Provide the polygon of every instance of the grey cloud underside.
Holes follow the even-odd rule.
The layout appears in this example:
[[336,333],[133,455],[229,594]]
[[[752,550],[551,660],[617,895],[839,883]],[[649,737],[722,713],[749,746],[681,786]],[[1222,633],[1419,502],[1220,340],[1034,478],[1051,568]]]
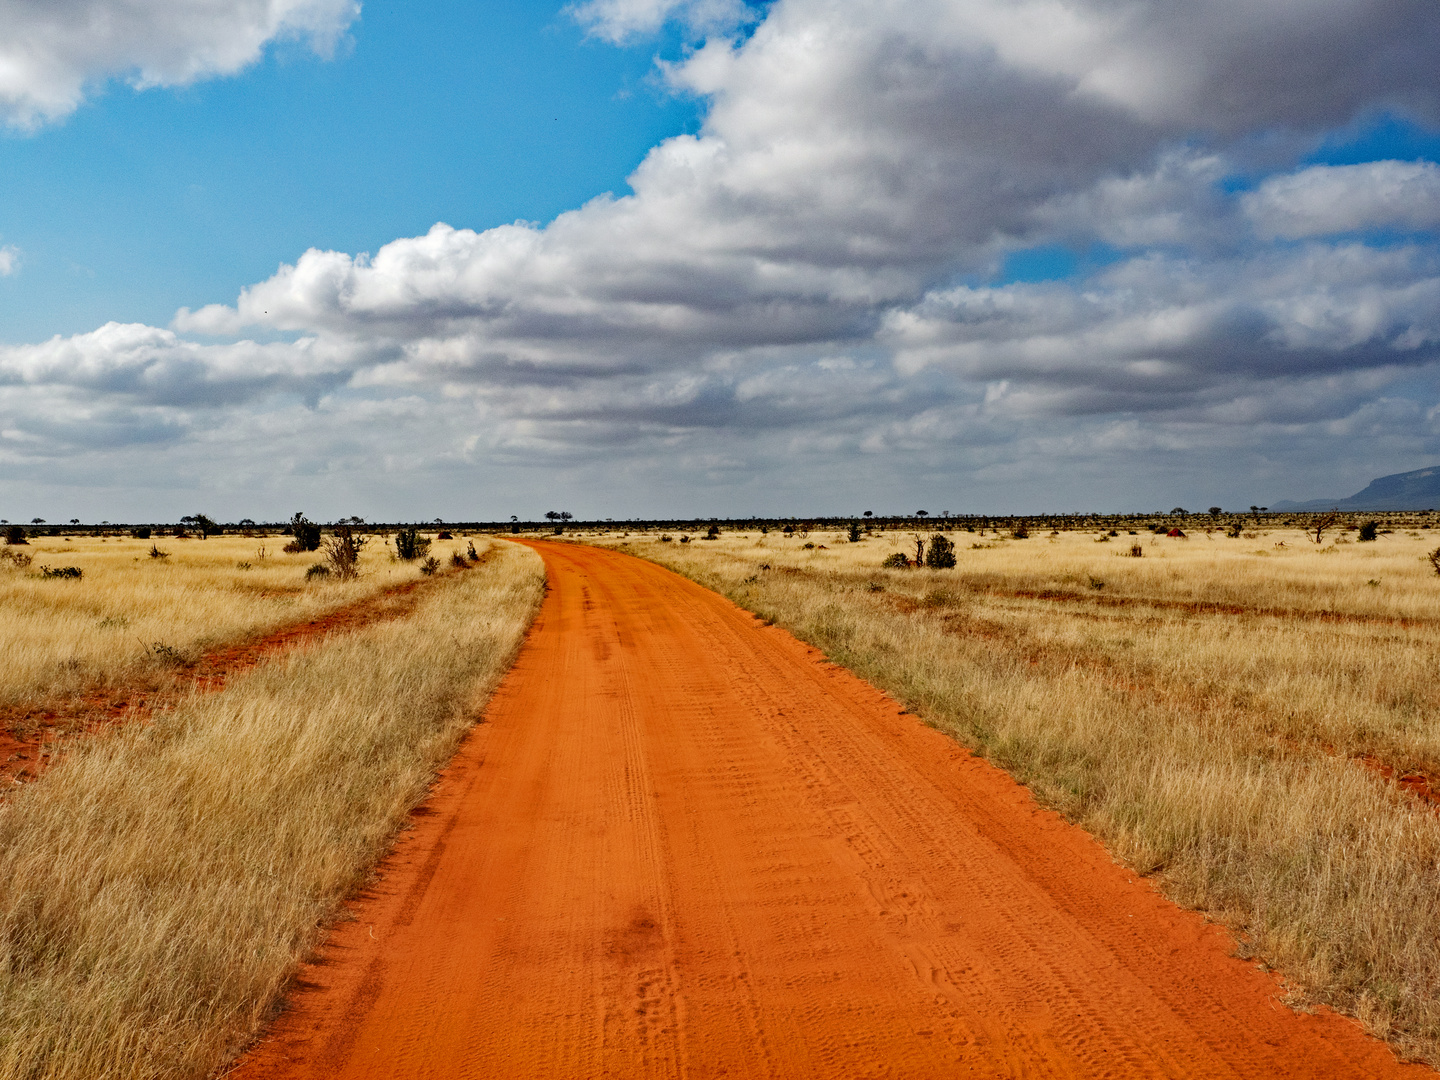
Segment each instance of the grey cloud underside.
[[[1252,141],[1277,131],[1302,151],[1327,130],[1385,108],[1440,123],[1440,10],[1433,3],[1356,0],[1056,3],[1051,0],[778,0],[742,45],[716,39],[666,71],[674,86],[709,99],[703,131],[658,145],[631,178],[632,195],[599,198],[543,227],[519,224],[479,232],[442,225],[366,256],[311,250],[228,305],[179,311],[170,331],[134,327],[0,351],[0,387],[34,406],[17,424],[31,432],[61,399],[236,416],[300,399],[326,415],[356,415],[384,400],[413,402],[435,422],[427,453],[582,454],[590,447],[711,445],[775,444],[820,440],[868,453],[932,444],[1012,446],[1040,416],[1075,424],[1217,425],[1342,423],[1398,392],[1435,396],[1440,339],[1440,174],[1426,162],[1304,168],[1291,162],[1244,193],[1224,185]],[[1118,261],[1069,281],[988,287],[1008,254],[1030,246],[1101,243],[1118,249]],[[611,0],[577,8],[601,36],[619,39],[681,7],[664,0]],[[689,5],[694,22],[743,18],[723,5]],[[298,335],[294,344],[251,345],[255,330]],[[199,346],[186,335],[216,336],[233,344]]]

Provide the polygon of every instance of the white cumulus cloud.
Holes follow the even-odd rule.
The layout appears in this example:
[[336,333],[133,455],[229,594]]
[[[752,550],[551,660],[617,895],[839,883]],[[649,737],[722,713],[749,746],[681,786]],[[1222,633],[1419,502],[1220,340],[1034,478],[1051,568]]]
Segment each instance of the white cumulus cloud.
[[[1440,11],[1430,0],[1290,0],[1257,6],[1233,0],[777,0],[745,40],[713,40],[666,69],[674,85],[707,98],[703,129],[656,145],[630,179],[632,194],[599,197],[543,225],[520,223],[483,230],[441,224],[366,255],[311,249],[228,304],[179,311],[170,329],[116,327],[0,355],[0,426],[70,440],[79,402],[125,408],[94,429],[116,439],[131,415],[139,438],[215,439],[310,408],[320,448],[354,446],[342,417],[431,417],[356,453],[375,467],[420,456],[435,470],[556,464],[578,473],[607,460],[663,495],[662,460],[678,491],[752,482],[763,499],[846,468],[882,487],[925,470],[883,470],[887,454],[905,454],[948,476],[964,462],[1006,489],[1036,461],[1097,461],[1106,454],[1165,453],[1259,438],[1264,425],[1327,425],[1346,417],[1410,415],[1401,406],[1376,406],[1393,385],[1436,382],[1440,355],[1440,244],[1433,235],[1388,248],[1340,236],[1376,225],[1433,231],[1434,165],[1397,163],[1288,172],[1239,197],[1222,184],[1246,140],[1284,129],[1300,144],[1383,106],[1440,119]],[[987,286],[1011,252],[1048,246],[1115,248],[1069,281]],[[670,3],[614,0],[577,9],[616,39],[685,14]],[[270,344],[197,345],[186,336],[287,338]]]
[[1406,162],[1392,160],[1342,166],[1318,166],[1267,179],[1243,200],[1245,211],[1263,233],[1292,239],[1336,234],[1376,228],[1427,230],[1440,226],[1440,166],[1428,161]]
[[18,271],[20,264],[20,250],[13,245],[0,246],[0,277],[8,277]]
[[584,0],[569,7],[570,14],[596,36],[613,43],[623,43],[644,35],[652,34],[671,20],[679,21],[694,33],[726,32],[755,21],[756,15],[744,0]]
[[233,74],[254,62],[268,43],[283,35],[307,39],[317,51],[325,54],[359,14],[359,0],[0,0],[0,118],[15,128],[28,129],[63,118],[80,105],[89,89],[115,77],[139,88],[185,85],[212,76]]

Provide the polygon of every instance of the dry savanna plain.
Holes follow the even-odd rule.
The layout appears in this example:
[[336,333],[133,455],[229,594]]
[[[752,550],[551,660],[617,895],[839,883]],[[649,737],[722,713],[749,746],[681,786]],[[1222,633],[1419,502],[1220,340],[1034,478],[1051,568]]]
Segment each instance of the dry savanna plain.
[[957,555],[954,569],[881,568],[888,555],[909,555],[936,527],[872,532],[853,544],[839,531],[723,531],[712,541],[675,532],[592,533],[585,539],[642,555],[696,580],[810,643],[1029,787],[1039,800],[1095,835],[1120,862],[1150,877],[1170,898],[1229,927],[1239,954],[1276,970],[1297,1009],[1322,1003],[1355,1017],[1406,1055],[1440,1065],[1440,628],[1440,578],[1429,556],[1440,539],[1424,515],[1395,515],[1369,543],[1339,522],[1316,543],[1299,527],[1269,521],[1229,531],[1186,522],[1182,538],[1156,534],[1150,521],[1127,528],[1032,529],[1020,540],[1008,528],[947,532]]
[[[268,1030],[315,950],[357,915],[356,901],[417,812],[517,658],[491,758],[477,757],[469,784],[478,792],[509,744],[540,737],[514,678],[616,665],[629,645],[601,595],[657,639],[702,625],[738,651],[752,631],[671,588],[668,613],[643,609],[644,576],[599,578],[591,564],[539,539],[621,551],[666,566],[820,650],[933,727],[1006,772],[1171,899],[1225,926],[1236,954],[1273,972],[1278,992],[1298,1011],[1326,1005],[1351,1016],[1410,1059],[1440,1064],[1440,581],[1428,555],[1440,540],[1428,516],[1390,516],[1373,542],[1338,524],[1318,542],[1272,518],[1227,532],[1188,520],[1182,537],[1140,527],[949,529],[955,567],[882,566],[935,536],[935,526],[868,531],[717,529],[717,538],[619,527],[520,537],[530,547],[476,534],[435,541],[429,575],[378,536],[363,549],[353,581],[305,575],[314,553],[283,554],[284,538],[229,535],[200,540],[38,536],[0,561],[0,692],[6,765],[0,797],[0,1078],[200,1078],[219,1074]],[[603,722],[575,715],[582,703],[554,688],[556,725],[596,744],[528,752],[538,764],[574,760],[572,779],[605,766]],[[726,742],[725,719],[659,700],[658,682],[627,689],[711,738],[716,753],[759,754]],[[636,940],[578,952],[604,966],[647,952],[679,914],[637,923]],[[516,830],[538,788],[517,772],[504,819]],[[637,720],[617,705],[616,759],[634,764]],[[580,897],[551,921],[574,932],[606,899]],[[605,823],[557,817],[554,835],[580,846]],[[651,849],[682,823],[633,821]],[[546,599],[546,565],[565,568],[571,592]],[[558,635],[585,622],[610,637],[566,645]],[[757,816],[769,796],[736,773],[732,779]],[[581,890],[579,846],[567,849],[562,877]],[[670,659],[654,670],[684,686],[684,664]],[[651,777],[657,807],[682,799]],[[43,576],[40,570],[78,566],[81,577]],[[615,688],[596,682],[597,700],[614,706]],[[521,867],[520,840],[499,840]],[[640,1026],[661,1045],[674,1031]],[[610,796],[638,781],[626,770]],[[776,886],[800,888],[811,869]],[[943,837],[949,822],[917,823]]]
[[[255,1036],[296,968],[402,828],[514,656],[544,589],[540,561],[524,548],[474,538],[472,559],[465,540],[434,545],[445,564],[424,576],[376,538],[362,550],[358,577],[345,583],[305,574],[317,555],[280,551],[287,537],[223,537],[202,540],[36,537],[0,562],[0,701],[8,716],[9,769],[0,798],[0,1076],[86,1079],[211,1076]],[[41,567],[79,567],[80,577],[43,577]]]

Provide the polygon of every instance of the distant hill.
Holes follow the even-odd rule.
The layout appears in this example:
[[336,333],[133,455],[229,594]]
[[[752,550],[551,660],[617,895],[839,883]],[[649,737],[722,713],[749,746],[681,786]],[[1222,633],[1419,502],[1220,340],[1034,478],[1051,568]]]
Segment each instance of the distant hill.
[[1362,491],[1347,498],[1335,500],[1313,500],[1302,502],[1278,502],[1271,509],[1280,511],[1340,509],[1358,511],[1373,510],[1377,511],[1422,510],[1440,507],[1440,465],[1389,475],[1375,479]]

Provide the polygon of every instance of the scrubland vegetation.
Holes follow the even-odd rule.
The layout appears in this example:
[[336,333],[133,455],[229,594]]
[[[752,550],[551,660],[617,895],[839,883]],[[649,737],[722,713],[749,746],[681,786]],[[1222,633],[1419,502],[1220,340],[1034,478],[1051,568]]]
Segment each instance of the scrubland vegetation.
[[1246,521],[1172,537],[1132,525],[1050,533],[1039,528],[949,532],[955,568],[915,567],[916,544],[936,531],[863,533],[852,543],[844,531],[722,531],[716,540],[621,529],[577,534],[669,565],[810,642],[1027,784],[1038,797],[1099,837],[1118,858],[1153,878],[1170,896],[1232,926],[1242,953],[1281,970],[1296,1003],[1325,1002],[1354,1015],[1406,1052],[1440,1064],[1440,813],[1428,799],[1430,778],[1440,779],[1440,582],[1433,553],[1439,538],[1416,521],[1368,530],[1370,541],[1338,522],[1320,535]]
[[[0,803],[0,1077],[93,1079],[209,1076],[243,1046],[272,1009],[291,972],[393,839],[509,664],[544,590],[540,559],[521,547],[480,541],[483,550],[435,577],[413,615],[326,638],[264,662],[212,693],[195,692],[167,712],[68,744],[61,764],[35,783],[14,786]],[[158,541],[171,558],[149,557],[150,542],[46,540],[29,545],[36,559],[59,547],[85,570],[81,581],[38,580],[12,558],[0,575],[5,693],[12,701],[96,679],[116,681],[136,675],[140,642],[162,637],[183,650],[301,618],[416,573],[413,566],[391,565],[378,543],[364,548],[357,582],[303,585],[309,557],[258,556],[256,540]]]

